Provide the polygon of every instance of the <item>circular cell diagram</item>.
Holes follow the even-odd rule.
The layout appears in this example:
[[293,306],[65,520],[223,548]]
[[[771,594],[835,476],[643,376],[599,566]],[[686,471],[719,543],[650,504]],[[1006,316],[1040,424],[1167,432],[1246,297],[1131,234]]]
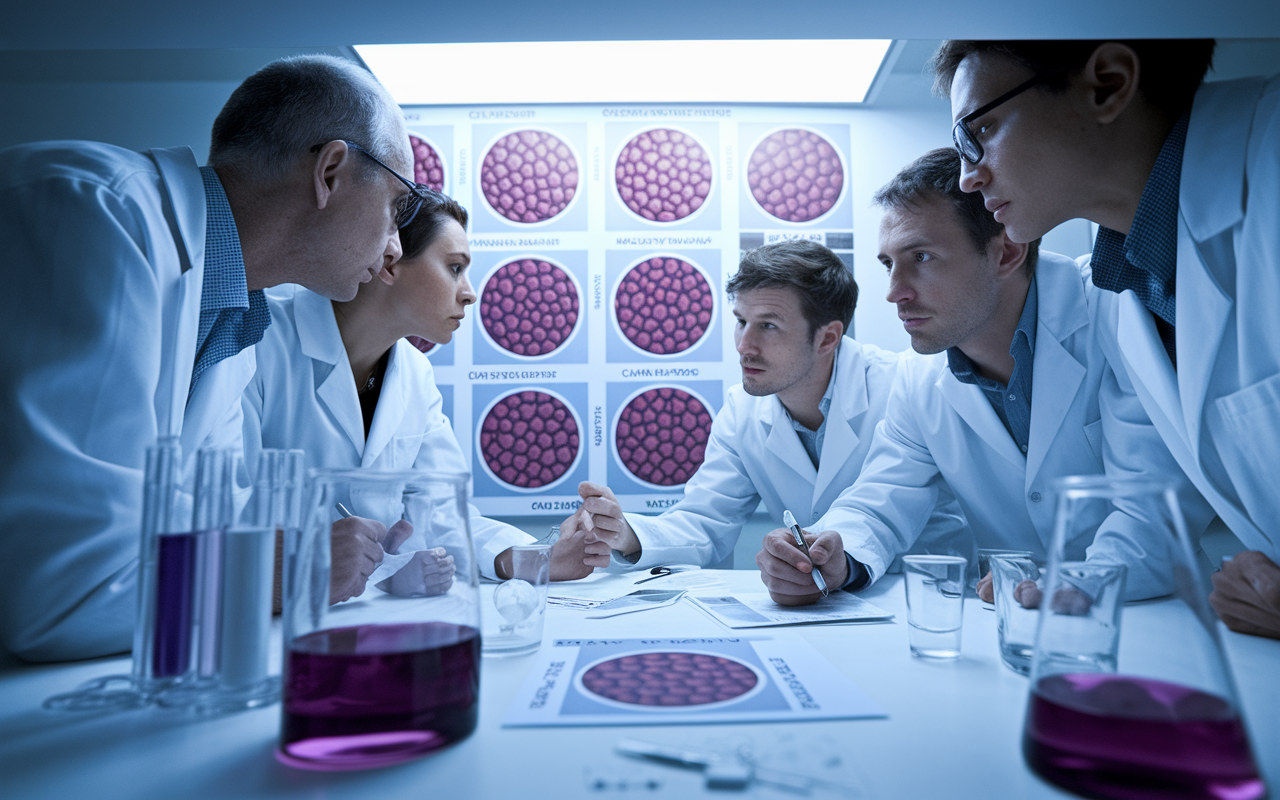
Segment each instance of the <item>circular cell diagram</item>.
[[844,187],[844,164],[834,146],[820,134],[805,129],[791,128],[772,132],[758,144],[749,159],[747,169],[747,184],[752,197],[767,214],[783,221],[797,223],[810,222],[826,214],[837,204]]
[[548,487],[570,472],[580,454],[580,429],[577,419],[565,401],[544,391],[520,390],[502,397],[490,407],[480,426],[479,443],[483,461],[494,478],[511,487],[522,489],[538,489]]
[[445,172],[443,162],[438,152],[433,145],[423,139],[411,134],[410,140],[414,156],[414,179],[416,183],[423,184],[438,192],[443,192]]
[[526,258],[512,261],[501,266],[493,272],[486,282],[480,298],[479,316],[486,335],[495,345],[516,356],[533,357],[549,355],[566,343],[574,332],[579,316],[579,288],[567,270],[546,260]]
[[624,706],[655,708],[682,708],[726,703],[742,699],[764,684],[762,676],[748,664],[723,656],[686,652],[653,652],[615,657],[597,663],[584,670],[578,681],[584,693]]
[[693,265],[679,258],[668,256],[653,256],[637,263],[624,274],[615,292],[614,303],[615,318],[624,337],[635,347],[653,355],[670,355],[682,353],[702,340],[709,328],[714,308],[714,296],[707,278]]
[[436,345],[436,344],[418,336],[411,335],[406,337],[410,344],[411,344],[424,354],[430,352]]
[[711,192],[713,173],[710,157],[705,148],[690,134],[670,128],[657,128],[640,132],[622,148],[615,166],[615,182],[620,199],[630,211],[648,221],[662,223],[679,221],[697,213]]
[[660,487],[683,485],[702,464],[712,422],[711,414],[703,402],[687,391],[673,387],[660,387],[639,392],[623,408],[616,423],[614,440],[617,457],[625,469],[640,481]]
[[528,129],[505,134],[492,144],[483,159],[480,171],[481,190],[488,204],[496,213],[513,222],[525,224],[541,223],[552,219],[565,211],[575,197],[579,181],[579,167],[577,159],[567,144],[555,135],[545,131]]

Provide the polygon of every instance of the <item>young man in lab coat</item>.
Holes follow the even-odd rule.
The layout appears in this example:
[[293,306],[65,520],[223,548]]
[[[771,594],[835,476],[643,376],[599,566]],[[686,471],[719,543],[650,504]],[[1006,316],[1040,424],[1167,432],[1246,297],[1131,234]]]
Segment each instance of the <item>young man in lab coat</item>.
[[27,660],[48,661],[100,656],[130,649],[134,626],[144,450],[162,436],[179,437],[188,481],[198,447],[241,446],[240,396],[254,370],[253,346],[270,322],[261,288],[296,281],[336,299],[350,299],[360,284],[401,254],[395,221],[406,188],[370,156],[403,173],[413,166],[407,134],[398,106],[365,70],[329,56],[276,61],[244,81],[214,123],[208,167],[200,168],[189,148],[135,152],[91,142],[43,142],[0,150],[0,257],[9,284],[0,296],[0,371],[7,376],[0,393],[0,530],[6,556],[0,560],[0,645]]
[[[1229,627],[1280,639],[1280,496],[1273,478],[1280,454],[1280,221],[1280,77],[1202,83],[1215,48],[1212,40],[1147,40],[1143,41],[946,42],[935,57],[938,89],[951,98],[957,144],[964,154],[962,188],[981,194],[1015,241],[1029,241],[1069,218],[1084,217],[1100,225],[1092,259],[1093,283],[1118,294],[1116,370],[1126,372],[1165,443],[1228,528],[1251,551],[1215,573],[1212,603]],[[1016,87],[1027,87],[993,108],[987,107]]]
[[[730,559],[741,528],[763,499],[771,517],[781,522],[784,510],[790,510],[802,525],[817,520],[862,468],[877,424],[883,417],[890,386],[899,366],[899,356],[844,336],[852,320],[859,290],[848,267],[825,246],[797,239],[748,251],[727,287],[736,321],[735,339],[743,376],[742,384],[731,389],[712,425],[704,462],[686,484],[683,499],[657,517],[624,513],[609,488],[584,482],[578,489],[584,500],[580,517],[591,530],[587,537],[587,565],[638,569],[679,562],[718,567]],[[934,515],[930,529],[935,549],[958,548],[967,553],[970,540],[953,506]],[[922,527],[934,511],[931,504],[918,519]]]
[[[1064,476],[1158,474],[1174,477],[1189,531],[1198,539],[1213,513],[1182,473],[1151,424],[1126,377],[1114,370],[1103,353],[1115,296],[1094,288],[1075,261],[1010,239],[978,197],[959,190],[959,156],[950,148],[932,151],[907,167],[875,196],[886,212],[880,226],[880,258],[889,272],[889,294],[920,357],[904,360],[860,476],[814,525],[813,561],[830,586],[847,583],[850,563],[864,585],[882,576],[893,558],[914,544],[923,516],[946,487],[955,495],[979,547],[1027,550],[1046,559],[1054,528],[1052,481]],[[1172,576],[1162,543],[1149,542],[1139,521],[1115,511],[1077,540],[1066,542],[1066,557],[1128,565],[1127,599],[1158,596],[1171,590]],[[767,535],[759,562],[772,596],[780,603],[803,604],[818,599],[808,564],[785,530]]]

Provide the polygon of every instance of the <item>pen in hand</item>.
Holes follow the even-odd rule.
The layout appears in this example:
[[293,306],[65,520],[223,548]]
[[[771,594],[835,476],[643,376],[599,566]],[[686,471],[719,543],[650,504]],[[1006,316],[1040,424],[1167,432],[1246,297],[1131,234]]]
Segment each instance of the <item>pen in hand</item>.
[[809,559],[812,569],[811,574],[815,584],[825,598],[830,594],[825,581],[818,567],[813,562],[809,549],[799,525],[790,510],[784,510],[783,519],[784,525],[791,531],[796,545],[805,555]]

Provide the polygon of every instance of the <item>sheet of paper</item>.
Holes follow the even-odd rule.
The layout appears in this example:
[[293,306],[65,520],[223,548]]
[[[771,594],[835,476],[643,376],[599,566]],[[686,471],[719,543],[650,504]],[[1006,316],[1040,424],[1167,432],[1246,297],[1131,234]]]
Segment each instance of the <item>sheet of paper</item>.
[[654,577],[648,569],[628,572],[608,572],[598,571],[580,580],[552,583],[548,597],[548,605],[582,610],[594,608],[605,602],[622,597],[639,589],[674,589],[697,590],[703,593],[715,592],[727,586],[712,573],[704,573],[697,566],[674,566],[675,573]]
[[614,639],[563,639],[544,644],[504,718],[503,727],[641,725],[822,720],[884,717],[885,711],[804,640],[792,633],[765,637],[741,637]]
[[885,620],[891,619],[893,615],[858,597],[846,592],[838,591],[816,603],[806,606],[785,606],[775,603],[766,592],[725,595],[690,594],[690,598],[696,605],[722,624],[732,629],[839,622]]
[[687,591],[679,589],[673,590],[641,589],[619,598],[604,603],[592,609],[593,613],[585,618],[590,619],[601,619],[623,614],[663,607],[671,605],[678,601]]

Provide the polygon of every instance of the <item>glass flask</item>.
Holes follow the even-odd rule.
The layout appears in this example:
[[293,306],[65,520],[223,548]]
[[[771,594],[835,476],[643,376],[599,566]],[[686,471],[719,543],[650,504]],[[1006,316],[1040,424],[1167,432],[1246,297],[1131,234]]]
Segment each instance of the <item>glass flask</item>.
[[[1057,482],[1056,524],[1048,569],[1041,581],[1040,614],[1030,672],[1030,691],[1022,747],[1029,766],[1045,779],[1079,795],[1100,798],[1189,798],[1253,800],[1267,793],[1251,751],[1235,689],[1191,541],[1172,488],[1161,480],[1091,476],[1065,478]],[[1125,569],[1112,564],[1067,560],[1065,546],[1101,523],[1108,529],[1124,530],[1139,543],[1146,564],[1161,564],[1171,579],[1173,595],[1128,611],[1137,618],[1120,630]]]
[[[289,766],[320,770],[351,770],[384,766],[412,759],[469,736],[476,727],[481,648],[478,570],[469,525],[466,474],[437,474],[413,471],[316,470],[300,531],[286,531],[284,571],[284,665],[281,733],[277,758]],[[370,552],[382,555],[376,569],[365,559]]]

